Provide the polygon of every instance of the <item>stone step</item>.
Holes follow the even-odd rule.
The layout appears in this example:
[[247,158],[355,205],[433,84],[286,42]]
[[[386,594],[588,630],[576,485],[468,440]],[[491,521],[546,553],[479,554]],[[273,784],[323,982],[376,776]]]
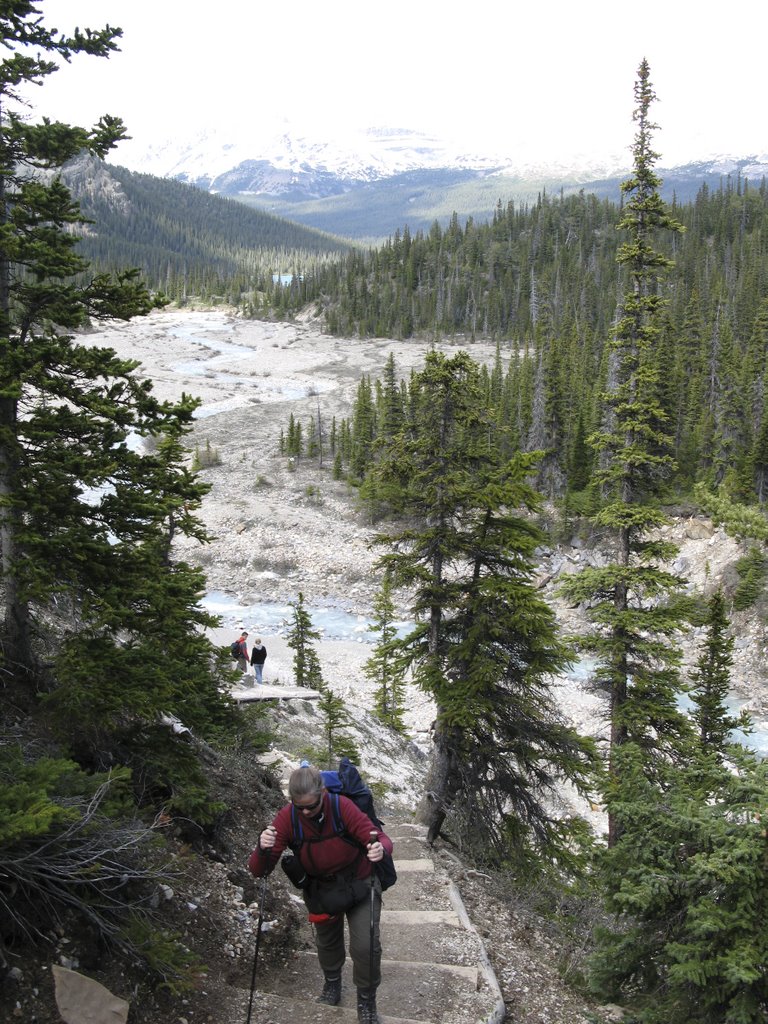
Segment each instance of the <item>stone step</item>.
[[415,837],[420,837],[425,840],[428,832],[427,827],[418,823],[409,821],[407,822],[399,822],[396,827],[401,831],[403,835],[409,835]]
[[432,962],[458,966],[475,967],[479,960],[479,949],[478,944],[471,934],[459,929],[442,927],[409,926],[405,925],[389,926],[383,923],[381,927],[381,939],[384,956],[395,956],[407,962]]
[[[480,978],[480,973],[477,967],[439,962],[420,960],[387,959],[385,955],[382,959],[382,975],[385,971],[402,972],[443,972],[470,985],[474,989],[478,989]],[[317,959],[317,955],[313,950],[298,951],[298,957],[307,961],[309,971],[321,972]],[[349,980],[351,985],[351,972]]]
[[396,863],[398,874],[406,872],[415,872],[423,874],[430,874],[434,872],[435,868],[434,863],[431,858],[425,858],[409,860],[397,858]]
[[431,925],[456,928],[462,928],[462,924],[457,914],[451,910],[392,910],[382,909],[381,916],[381,924],[427,926]]
[[386,834],[392,839],[394,851],[393,854],[395,861],[404,860],[431,859],[431,854],[428,847],[419,838],[394,836],[387,832]]
[[422,832],[418,826],[409,825],[408,823],[389,821],[384,815],[383,819],[386,831],[392,838],[396,838],[401,841],[409,841],[422,844],[425,849],[429,849],[426,840],[426,834]]
[[[305,1000],[287,996],[281,996],[257,989],[254,993],[251,1017],[253,1024],[310,1024],[357,1024],[357,1014],[354,1005],[333,1007],[325,1006],[314,1001],[317,994],[312,989],[312,995]],[[430,1018],[397,1017],[380,1011],[379,1016],[383,1024],[439,1024]],[[242,1017],[237,1019],[245,1021],[249,996],[248,990],[242,990],[244,998]]]
[[[451,964],[472,965],[477,963],[480,955],[480,943],[475,933],[467,930],[456,913],[446,908],[436,912],[410,909],[385,909],[392,905],[392,896],[399,887],[399,883],[384,894],[384,907],[381,918],[381,932],[384,955],[414,962],[431,961]],[[311,928],[304,917],[301,927],[301,939],[306,949],[314,949],[314,943]]]
[[416,910],[441,910],[452,909],[448,893],[448,877],[441,873],[416,871],[400,871],[397,862],[398,878],[397,883],[383,894],[383,906],[389,910],[411,909]]
[[[479,991],[479,972],[475,969],[453,965],[385,960],[382,965],[382,978],[377,997],[377,1004],[381,1015],[441,1022],[449,1008],[459,1007],[471,1009],[473,1013],[488,1003],[487,990]],[[322,987],[322,974],[315,953],[299,953],[285,970],[264,982],[264,987],[275,995],[295,998],[298,991],[305,991],[308,998],[314,1000]],[[352,979],[352,963],[347,959],[342,974],[342,996],[340,1006],[345,1009],[355,1010],[356,1005],[356,991]],[[475,1017],[467,1014],[466,1020],[483,1020],[483,1015]]]

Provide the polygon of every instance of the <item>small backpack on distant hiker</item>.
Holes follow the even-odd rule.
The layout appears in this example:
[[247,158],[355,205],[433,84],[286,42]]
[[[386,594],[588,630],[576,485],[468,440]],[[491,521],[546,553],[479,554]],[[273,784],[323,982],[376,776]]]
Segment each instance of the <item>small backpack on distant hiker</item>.
[[231,655],[234,660],[238,660],[242,656],[242,652],[239,640],[231,643],[230,647]]
[[[322,770],[320,774],[330,797],[334,834],[355,846],[359,845],[358,841],[348,836],[341,815],[339,803],[339,795],[347,796],[370,819],[377,831],[383,831],[383,824],[376,814],[371,791],[360,775],[358,770],[348,757],[343,757],[340,762],[337,770]],[[382,860],[373,865],[380,880],[382,891],[390,888],[398,879],[392,855],[385,851]],[[291,813],[293,833],[293,838],[290,846],[295,856],[304,841],[304,837],[300,816],[293,806]],[[301,885],[292,878],[293,884]]]

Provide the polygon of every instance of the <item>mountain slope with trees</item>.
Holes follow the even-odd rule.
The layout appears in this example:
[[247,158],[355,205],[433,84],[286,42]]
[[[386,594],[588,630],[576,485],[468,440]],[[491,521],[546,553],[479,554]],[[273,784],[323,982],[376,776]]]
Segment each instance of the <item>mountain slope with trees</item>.
[[[592,784],[609,816],[607,841],[587,848],[593,879],[606,911],[588,967],[588,985],[602,998],[629,1003],[632,1021],[759,1024],[768,1010],[763,913],[766,904],[764,807],[767,765],[734,741],[724,701],[729,661],[721,640],[726,621],[715,597],[706,612],[681,575],[669,569],[677,551],[658,534],[667,521],[663,505],[680,496],[673,412],[682,395],[670,394],[670,348],[676,336],[670,323],[672,258],[664,251],[684,227],[660,198],[649,112],[655,96],[644,60],[636,84],[634,169],[625,184],[615,259],[622,291],[609,293],[615,309],[606,326],[600,373],[594,375],[592,420],[581,443],[593,453],[588,491],[593,523],[609,553],[605,560],[568,578],[562,592],[584,609],[591,626],[572,639],[579,649],[596,656],[590,685],[605,698],[608,735],[600,745],[606,767],[592,771]],[[508,858],[523,875],[525,830],[540,827],[537,778],[525,778],[528,767],[578,784],[587,751],[559,733],[537,679],[538,667],[551,674],[558,655],[541,608],[525,584],[536,531],[512,515],[516,507],[536,508],[523,481],[539,458],[557,457],[557,426],[568,409],[582,411],[585,394],[557,404],[551,397],[569,370],[541,357],[557,334],[541,332],[539,360],[527,359],[531,422],[540,425],[538,435],[520,434],[514,388],[522,365],[513,354],[505,381],[499,361],[486,373],[463,351],[449,359],[435,350],[399,389],[391,364],[380,381],[361,380],[352,416],[332,434],[371,518],[386,517],[384,568],[409,597],[416,628],[387,649],[410,665],[415,682],[434,697],[437,710],[426,791],[416,814],[432,836],[458,834],[468,847],[484,834],[482,859]],[[688,685],[681,670],[683,637],[695,622],[708,622],[707,648]],[[755,380],[749,374],[741,380],[748,402],[739,406],[732,391],[733,422],[752,421]],[[763,385],[766,351],[759,340],[749,363]],[[741,362],[709,365],[719,384],[745,364]],[[555,859],[561,872],[578,846],[573,832]],[[727,494],[740,480],[734,475],[706,481]],[[539,871],[553,851],[539,833]],[[764,523],[765,509],[750,492],[755,519]],[[691,692],[694,715],[685,715],[680,701]],[[759,322],[764,304],[759,287],[753,296]],[[367,282],[364,295],[375,301],[378,283]],[[544,452],[520,452],[545,437]],[[691,375],[700,367],[688,360],[679,371]],[[758,475],[743,474],[741,484],[753,487]],[[713,405],[724,399],[712,381]],[[731,447],[721,465],[742,454]],[[707,719],[706,739],[695,731]]]
[[275,276],[300,278],[330,259],[337,258],[350,248],[347,242],[216,195],[177,182],[129,171],[83,154],[62,168],[62,178],[92,224],[82,226],[81,254],[95,267],[108,273],[125,266],[138,267],[149,286],[181,304],[193,297],[244,307],[250,314],[270,307]]
[[[205,741],[238,734],[243,725],[219,685],[229,666],[204,631],[215,620],[198,605],[205,579],[198,566],[172,557],[177,538],[207,539],[197,513],[208,487],[189,468],[185,443],[198,402],[187,395],[169,403],[157,400],[150,383],[135,376],[136,362],[78,342],[76,333],[90,323],[146,315],[158,304],[134,270],[92,274],[77,245],[83,215],[55,171],[83,149],[101,159],[125,133],[121,120],[106,115],[93,129],[29,119],[17,101],[20,86],[44,83],[57,67],[55,58],[106,57],[116,49],[119,29],[77,30],[70,36],[46,27],[34,4],[13,0],[0,10],[0,37],[5,47],[0,78],[0,603],[0,953],[30,941],[49,944],[57,926],[70,921],[171,984],[190,971],[190,959],[177,939],[164,935],[153,911],[152,894],[163,875],[161,821],[175,821],[188,842],[198,842],[219,823],[224,809],[203,769]],[[171,728],[178,713],[197,731],[202,744],[195,749]]]

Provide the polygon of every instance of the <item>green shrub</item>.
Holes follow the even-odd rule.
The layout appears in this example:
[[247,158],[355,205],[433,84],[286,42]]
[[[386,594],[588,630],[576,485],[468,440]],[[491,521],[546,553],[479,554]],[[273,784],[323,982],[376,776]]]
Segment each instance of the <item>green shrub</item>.
[[64,830],[79,818],[81,801],[92,799],[100,788],[108,782],[108,788],[101,800],[101,813],[114,818],[130,813],[130,772],[126,769],[119,769],[109,774],[87,774],[69,759],[46,757],[26,764],[19,748],[0,748],[0,849],[7,849],[17,844],[39,840],[57,830]]
[[203,450],[196,446],[194,452],[192,460],[192,471],[197,472],[201,469],[221,465],[222,461],[218,450],[212,447],[208,439]]
[[213,798],[203,768],[193,747],[183,738],[170,735],[168,729],[158,726],[142,728],[130,737],[128,758],[133,770],[136,799],[144,806],[149,807],[153,813],[159,809],[171,819],[185,838],[194,839],[207,832],[218,820],[226,808],[223,803]]
[[126,946],[134,951],[157,978],[161,979],[158,987],[165,988],[173,995],[183,995],[199,987],[200,976],[205,973],[205,967],[193,953],[185,946],[178,935],[159,928],[146,918],[133,913],[126,922],[121,931],[121,936]]
[[120,936],[128,915],[150,895],[167,874],[153,865],[152,848],[160,840],[157,831],[130,815],[130,774],[125,768],[109,773],[85,773],[70,761],[58,758],[43,758],[27,763],[18,748],[0,748],[0,919],[3,925],[3,937],[22,936],[33,941],[48,936],[53,925],[71,913],[103,937],[136,952]]
[[762,550],[756,547],[752,547],[745,556],[737,561],[736,568],[740,581],[735,589],[733,597],[734,610],[741,611],[753,606],[763,592],[766,576],[768,572],[768,560]]
[[276,737],[275,733],[270,723],[270,713],[269,702],[254,701],[243,704],[240,710],[238,726],[234,731],[224,732],[212,743],[216,750],[226,753],[247,750],[262,754],[270,749]]

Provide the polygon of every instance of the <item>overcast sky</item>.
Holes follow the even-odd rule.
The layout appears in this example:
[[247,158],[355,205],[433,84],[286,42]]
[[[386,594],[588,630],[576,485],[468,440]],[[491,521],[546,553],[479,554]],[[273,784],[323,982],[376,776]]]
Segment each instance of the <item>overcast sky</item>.
[[[458,140],[472,150],[507,151],[536,160],[579,155],[595,158],[625,153],[632,140],[633,83],[640,60],[647,57],[657,97],[652,116],[661,127],[654,140],[663,166],[716,153],[743,156],[768,154],[768,126],[765,115],[767,2],[752,0],[714,9],[693,0],[648,0],[640,5],[600,0],[518,4],[515,0],[390,0],[374,3],[357,0],[214,0],[206,5],[189,0],[46,0],[40,5],[47,24],[58,28],[118,26],[124,30],[120,52],[105,60],[79,55],[34,93],[35,109],[74,123],[91,124],[105,112],[123,117],[137,148],[223,120],[247,125],[273,113],[338,132],[347,126],[424,128]],[[120,148],[114,160],[127,163],[130,149]]]

